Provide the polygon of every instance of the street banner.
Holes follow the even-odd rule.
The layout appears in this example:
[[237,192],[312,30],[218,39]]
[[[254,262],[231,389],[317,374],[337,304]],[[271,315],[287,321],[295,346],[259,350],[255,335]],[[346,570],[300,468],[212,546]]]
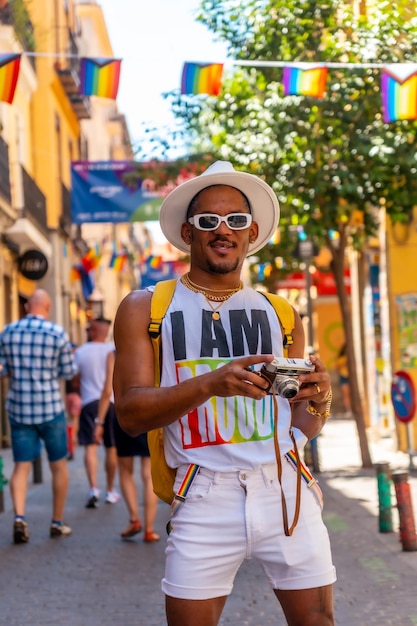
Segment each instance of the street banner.
[[71,173],[72,177],[71,216],[73,224],[94,223],[120,223],[150,221],[158,220],[160,207],[163,199],[163,194],[156,189],[155,183],[151,180],[140,177],[138,170],[138,163],[131,161],[101,161],[94,162],[78,161],[72,163]]
[[186,272],[189,268],[187,263],[177,260],[165,261],[160,257],[151,256],[140,266],[141,274],[141,289],[151,286],[162,280],[178,278]]

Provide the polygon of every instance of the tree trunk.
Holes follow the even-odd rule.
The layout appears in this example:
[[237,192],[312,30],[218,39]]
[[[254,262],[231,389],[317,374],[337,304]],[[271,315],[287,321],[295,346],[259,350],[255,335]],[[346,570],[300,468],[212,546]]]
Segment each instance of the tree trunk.
[[[364,301],[364,295],[366,286],[369,284],[369,265],[367,256],[363,251],[359,251],[357,260],[358,276],[358,283],[360,302],[360,310],[361,320],[365,320]],[[362,400],[362,404],[365,416],[368,418],[365,422],[369,424],[369,409],[368,386],[368,379],[367,360],[366,349],[365,324],[361,322],[360,329],[361,337],[360,356],[362,365],[363,379],[363,383],[364,395]]]
[[349,380],[352,412],[356,423],[359,441],[362,464],[363,468],[371,468],[373,465],[370,454],[365,424],[363,403],[361,398],[356,367],[354,347],[354,340],[352,320],[352,314],[344,283],[345,256],[346,242],[346,234],[342,232],[336,248],[334,242],[330,242],[330,248],[332,255],[332,269],[334,274],[344,327],[349,374]]

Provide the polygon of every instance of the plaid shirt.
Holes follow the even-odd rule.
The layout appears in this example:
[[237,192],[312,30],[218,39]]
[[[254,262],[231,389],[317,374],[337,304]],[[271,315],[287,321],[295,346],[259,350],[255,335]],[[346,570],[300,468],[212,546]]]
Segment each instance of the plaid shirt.
[[29,314],[22,319],[6,326],[0,336],[0,375],[10,375],[10,383],[6,406],[9,416],[18,422],[26,424],[38,424],[52,420],[65,410],[61,393],[59,378],[70,379],[77,373],[70,342],[65,330],[60,326],[41,317]]

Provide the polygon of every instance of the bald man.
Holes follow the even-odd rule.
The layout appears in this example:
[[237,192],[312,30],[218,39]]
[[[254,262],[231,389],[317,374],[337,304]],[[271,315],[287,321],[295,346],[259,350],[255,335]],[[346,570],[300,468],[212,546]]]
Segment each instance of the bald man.
[[48,320],[51,307],[50,295],[43,289],[36,289],[25,305],[27,315],[18,321],[7,325],[0,335],[0,374],[9,376],[10,381],[6,407],[10,423],[14,467],[10,482],[10,486],[15,516],[13,531],[14,544],[28,543],[29,531],[25,513],[28,477],[33,460],[39,456],[41,440],[44,444],[52,476],[52,517],[50,528],[50,537],[69,536],[72,530],[63,520],[69,480],[67,464],[67,439],[65,414],[59,379],[72,379],[77,372],[70,341],[66,332],[61,326]]

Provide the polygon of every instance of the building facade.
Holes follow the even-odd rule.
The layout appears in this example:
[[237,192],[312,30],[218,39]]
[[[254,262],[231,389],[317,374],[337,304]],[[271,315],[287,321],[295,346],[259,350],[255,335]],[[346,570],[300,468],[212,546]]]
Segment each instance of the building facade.
[[[101,7],[95,2],[76,2],[72,0],[37,0],[31,3],[20,0],[0,0],[0,54],[20,54],[20,69],[12,103],[0,101],[0,328],[24,315],[24,304],[36,287],[44,288],[50,293],[53,303],[51,318],[64,326],[73,342],[82,343],[85,339],[85,327],[90,316],[100,313],[112,316],[120,300],[134,285],[134,272],[126,271],[122,274],[100,269],[118,239],[129,250],[138,240],[127,226],[118,225],[74,226],[71,221],[71,162],[81,160],[133,160],[133,155],[127,124],[115,100],[79,95],[79,62],[81,56],[114,57]],[[73,267],[78,265],[92,247],[99,245],[102,249],[102,258],[95,272],[95,290],[87,297],[80,282],[73,279]],[[0,447],[8,445],[8,427],[4,407],[8,380],[0,378]]]

